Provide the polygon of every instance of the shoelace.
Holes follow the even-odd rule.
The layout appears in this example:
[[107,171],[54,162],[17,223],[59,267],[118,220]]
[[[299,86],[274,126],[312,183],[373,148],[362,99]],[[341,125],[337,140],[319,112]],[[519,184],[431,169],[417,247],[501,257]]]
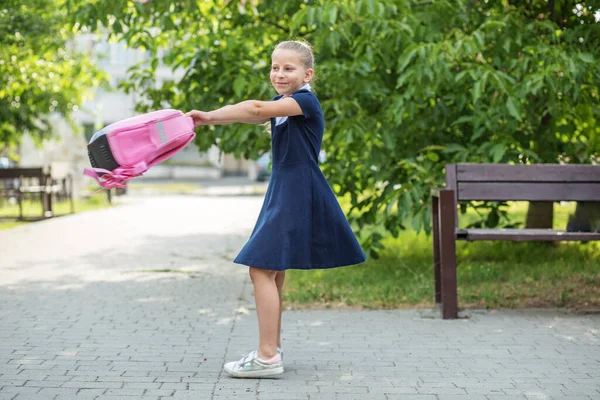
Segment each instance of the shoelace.
[[251,360],[257,357],[254,357],[254,353],[256,353],[256,351],[253,351],[251,352],[242,358],[238,363],[239,366],[242,366],[251,361],[253,361]]

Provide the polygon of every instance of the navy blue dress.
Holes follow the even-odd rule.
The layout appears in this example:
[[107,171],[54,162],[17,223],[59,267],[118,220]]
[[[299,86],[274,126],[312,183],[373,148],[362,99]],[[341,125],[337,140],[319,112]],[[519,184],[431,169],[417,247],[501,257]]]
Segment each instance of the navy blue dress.
[[[302,89],[291,95],[301,107],[303,115],[288,117],[286,121],[277,126],[275,118],[271,119],[272,147],[272,173],[262,208],[252,234],[234,262],[248,266],[272,270],[301,269],[322,269],[363,263],[366,258],[330,186],[319,167],[318,158],[322,142],[324,127],[323,113],[319,101],[311,91]],[[278,96],[273,99],[278,100],[283,96]]]

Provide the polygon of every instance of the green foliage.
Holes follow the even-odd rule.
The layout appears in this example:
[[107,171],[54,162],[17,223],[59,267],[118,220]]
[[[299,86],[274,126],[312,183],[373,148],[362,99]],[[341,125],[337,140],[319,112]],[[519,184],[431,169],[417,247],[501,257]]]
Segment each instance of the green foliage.
[[3,2],[0,11],[0,149],[18,144],[23,133],[28,132],[38,142],[53,135],[52,126],[49,121],[50,113],[59,113],[66,117],[81,104],[88,89],[100,84],[103,75],[97,72],[89,61],[84,56],[73,54],[67,49],[67,44],[73,33],[67,25],[64,1],[36,0],[19,1],[9,0]]
[[[553,162],[588,163],[597,161],[600,151],[600,129],[597,125],[600,114],[600,27],[593,15],[600,7],[599,1],[514,1],[438,0],[421,2],[406,0],[319,0],[310,1],[242,0],[155,2],[151,3],[67,0],[74,22],[94,29],[103,25],[117,38],[150,51],[153,56],[149,62],[132,69],[130,80],[123,88],[143,95],[140,111],[167,105],[182,109],[210,109],[251,98],[268,99],[274,94],[267,79],[271,52],[278,41],[303,37],[314,45],[316,56],[316,89],[326,117],[324,147],[329,156],[322,169],[340,196],[350,196],[352,222],[361,229],[363,244],[375,253],[385,232],[367,226],[381,226],[396,236],[407,224],[417,230],[430,227],[429,189],[443,184],[443,165],[453,162]],[[202,128],[196,140],[202,151],[217,143],[224,151],[254,157],[269,146],[269,138],[262,127],[236,126]],[[181,78],[157,88],[154,75],[161,63],[181,72]],[[502,205],[491,205],[493,217],[483,216],[483,226],[502,223]]]

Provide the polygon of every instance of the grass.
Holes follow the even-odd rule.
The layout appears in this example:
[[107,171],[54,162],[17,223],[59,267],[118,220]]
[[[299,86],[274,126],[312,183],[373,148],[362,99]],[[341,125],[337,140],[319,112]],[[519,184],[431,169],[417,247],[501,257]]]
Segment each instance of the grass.
[[[600,243],[563,242],[559,243],[475,242],[471,243],[459,241],[457,245],[457,272],[459,303],[460,307],[495,308],[549,307],[585,308],[600,308]],[[429,307],[434,306],[434,298],[431,236],[406,230],[396,239],[387,237],[384,242],[386,247],[378,260],[370,259],[362,265],[325,270],[303,271],[292,270],[288,272],[284,297],[285,306],[295,308],[334,308],[339,307],[376,308]],[[554,224],[556,228],[564,228],[569,213],[574,211],[574,203],[560,206],[556,204]],[[527,204],[511,203],[510,212],[513,221],[524,221]],[[463,223],[475,217],[468,214]]]
[[[0,230],[12,228],[16,226],[32,223],[32,221],[26,221],[18,220],[19,210],[17,203],[13,204],[3,199],[0,203]],[[102,208],[110,206],[105,193],[98,193],[87,198],[76,201],[74,205],[75,212],[80,212]],[[37,218],[41,216],[42,212],[41,202],[38,200],[25,200],[23,203],[23,213],[25,218]],[[53,202],[53,209],[55,216],[65,215],[70,213],[70,203],[67,201]]]

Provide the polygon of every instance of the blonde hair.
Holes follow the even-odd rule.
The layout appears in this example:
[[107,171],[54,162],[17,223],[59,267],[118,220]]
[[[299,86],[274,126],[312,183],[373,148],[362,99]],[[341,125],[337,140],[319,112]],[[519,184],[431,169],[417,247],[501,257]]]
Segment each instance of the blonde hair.
[[275,47],[274,51],[280,49],[284,49],[296,51],[300,56],[301,61],[306,69],[314,69],[314,54],[311,46],[308,42],[304,41],[296,40],[291,41],[285,41],[281,42]]

